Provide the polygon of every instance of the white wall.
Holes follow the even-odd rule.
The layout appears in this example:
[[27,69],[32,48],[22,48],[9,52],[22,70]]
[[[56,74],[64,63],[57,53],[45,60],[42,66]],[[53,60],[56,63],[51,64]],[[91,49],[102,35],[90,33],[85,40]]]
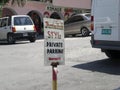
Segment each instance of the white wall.
[[80,8],[86,9],[90,9],[91,7],[91,0],[53,0],[53,4],[57,6],[71,7]]

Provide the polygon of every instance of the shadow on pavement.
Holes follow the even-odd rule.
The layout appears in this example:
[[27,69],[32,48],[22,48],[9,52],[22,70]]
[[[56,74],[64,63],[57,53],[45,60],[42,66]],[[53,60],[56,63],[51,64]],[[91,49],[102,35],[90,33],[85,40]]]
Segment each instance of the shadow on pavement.
[[95,61],[82,64],[78,64],[73,66],[75,68],[81,69],[88,70],[95,72],[108,73],[109,74],[116,75],[120,75],[120,59],[119,61],[117,60],[113,61],[115,60],[112,61],[108,59],[102,59],[104,60],[99,60]]
[[118,89],[113,89],[116,90],[120,90],[120,87],[116,88]]
[[39,39],[44,39],[44,35],[40,34],[42,35],[37,35],[36,37],[37,41]]
[[[22,40],[15,41],[17,42],[14,44],[8,44],[8,42],[6,41],[0,41],[0,46],[5,45],[14,45],[21,44],[25,44],[30,43],[29,40],[24,39],[26,40],[22,39]],[[36,38],[36,40],[44,39],[44,36],[42,35],[38,35]],[[34,42],[33,41],[33,43],[34,43]]]
[[0,46],[5,46],[10,45],[8,46],[12,45],[13,47],[13,45],[26,44],[31,42],[26,41],[22,42],[24,41],[18,41],[14,44],[9,44],[6,42],[0,42]]
[[81,34],[79,34],[74,36],[70,35],[65,35],[65,38],[75,38],[82,37],[80,38],[90,37],[92,35],[86,36],[85,37],[80,35]]

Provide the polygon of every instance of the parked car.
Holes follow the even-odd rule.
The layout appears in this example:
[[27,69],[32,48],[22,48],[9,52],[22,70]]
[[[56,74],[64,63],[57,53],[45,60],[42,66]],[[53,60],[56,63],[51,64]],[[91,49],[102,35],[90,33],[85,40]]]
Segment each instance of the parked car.
[[21,40],[25,39],[29,40],[31,42],[35,42],[36,38],[36,30],[32,20],[28,15],[15,15],[8,17],[4,17],[0,18],[0,40],[7,40],[9,44],[11,44],[15,43],[16,40],[23,39]]
[[90,26],[91,22],[90,17],[91,16],[90,13],[84,13],[82,14],[77,14],[72,16],[67,20],[65,22],[65,36],[70,35],[75,36],[76,34],[80,34],[85,37],[86,36],[87,36],[91,33]]

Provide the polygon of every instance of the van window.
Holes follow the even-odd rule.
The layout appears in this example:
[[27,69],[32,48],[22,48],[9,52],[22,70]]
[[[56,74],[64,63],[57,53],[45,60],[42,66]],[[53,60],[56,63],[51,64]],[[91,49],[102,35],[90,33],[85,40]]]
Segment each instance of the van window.
[[64,23],[66,24],[73,23],[77,22],[82,21],[84,20],[82,16],[74,16],[70,18]]
[[85,15],[90,21],[91,17],[91,14],[85,14]]
[[8,18],[3,18],[1,22],[1,27],[4,27],[8,25]]
[[32,25],[33,24],[29,17],[15,17],[14,20],[14,25],[19,25],[17,26],[22,25]]

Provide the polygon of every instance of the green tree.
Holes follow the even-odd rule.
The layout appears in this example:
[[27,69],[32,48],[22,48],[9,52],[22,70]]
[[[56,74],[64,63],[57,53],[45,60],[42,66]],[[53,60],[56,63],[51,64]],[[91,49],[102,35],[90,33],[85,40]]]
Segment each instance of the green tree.
[[0,4],[4,5],[5,4],[9,2],[9,0],[0,0]]
[[9,3],[11,1],[11,5],[17,4],[19,7],[23,7],[26,3],[27,0],[4,0],[0,0],[0,18],[2,13],[2,8],[1,7],[7,3]]
[[12,5],[16,4],[21,7],[22,6],[24,6],[25,5],[27,0],[12,0],[11,3]]
[[11,1],[11,5],[17,4],[19,6],[24,6],[27,0],[0,0],[0,4],[4,4],[3,5],[9,2],[10,1]]
[[0,0],[0,18],[2,14],[2,9],[3,5],[7,3],[8,2],[10,1],[8,0]]

